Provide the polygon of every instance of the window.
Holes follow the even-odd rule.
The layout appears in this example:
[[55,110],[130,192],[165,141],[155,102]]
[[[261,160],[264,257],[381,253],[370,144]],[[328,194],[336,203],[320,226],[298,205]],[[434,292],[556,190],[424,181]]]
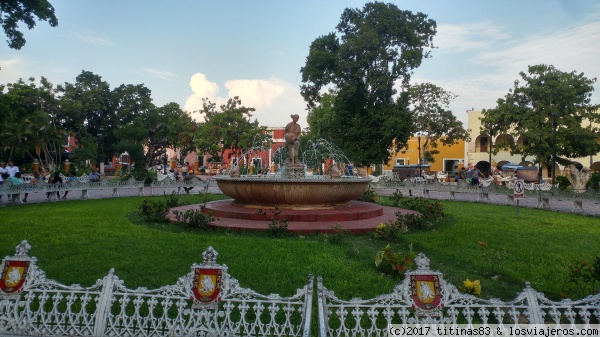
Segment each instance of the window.
[[396,162],[395,165],[405,165],[405,159],[403,158],[396,158]]

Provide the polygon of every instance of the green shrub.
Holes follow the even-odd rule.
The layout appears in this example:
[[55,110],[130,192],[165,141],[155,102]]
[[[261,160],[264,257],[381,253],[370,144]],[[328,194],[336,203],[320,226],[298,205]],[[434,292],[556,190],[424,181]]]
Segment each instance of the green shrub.
[[167,216],[169,208],[164,201],[161,200],[145,199],[140,207],[138,212],[145,221],[150,222],[168,222]]
[[420,213],[422,219],[418,220],[412,216],[406,217],[405,215],[403,220],[407,220],[412,222],[413,226],[409,226],[409,229],[424,229],[434,227],[444,220],[446,217],[443,204],[439,201],[432,202],[421,197],[402,199],[402,204],[409,209],[414,210]]
[[359,197],[355,200],[373,203],[376,203],[378,198],[378,197],[374,190],[369,185],[369,188]]
[[[287,235],[288,225],[288,221],[286,218],[278,219],[279,215],[283,212],[277,208],[270,210],[273,215],[270,220],[268,224],[269,229],[265,233],[274,237],[282,237]],[[266,217],[266,213],[263,209],[259,209],[257,214]]]
[[204,229],[209,227],[211,222],[215,221],[214,212],[211,212],[208,214],[203,213],[203,211],[207,206],[204,204],[200,206],[200,209],[195,209],[187,210],[183,212],[177,210],[173,211],[178,222],[186,224],[195,227],[203,228]]
[[600,172],[594,172],[591,176],[591,178],[586,187],[594,189],[596,191],[600,191]]
[[375,239],[384,240],[392,243],[396,243],[401,241],[401,237],[403,233],[408,233],[408,228],[404,222],[390,220],[386,223],[382,223],[378,225],[372,235]]
[[164,194],[165,203],[168,208],[170,208],[177,207],[181,205],[181,196],[179,195],[174,191],[170,194],[166,194],[166,191]]
[[566,190],[571,184],[567,177],[565,176],[557,176],[554,182],[559,184],[559,187],[557,187],[561,190]]
[[585,297],[585,296],[597,293],[597,287],[600,282],[600,257],[596,257],[594,261],[590,263],[590,261],[586,260],[575,261],[567,265],[567,275],[566,290],[563,294],[563,297],[568,297],[572,298],[577,297]]
[[413,264],[413,260],[415,256],[411,245],[409,245],[409,251],[403,254],[403,253],[396,251],[388,244],[388,245],[375,254],[375,265],[380,272],[393,277],[401,277],[406,270],[410,270]]
[[398,189],[396,189],[393,194],[389,197],[389,199],[391,202],[393,207],[399,207],[402,203],[403,197],[404,199],[402,192]]
[[343,238],[351,234],[349,229],[344,229],[339,223],[332,225],[332,233],[326,234],[326,239],[329,243],[336,244],[342,242]]

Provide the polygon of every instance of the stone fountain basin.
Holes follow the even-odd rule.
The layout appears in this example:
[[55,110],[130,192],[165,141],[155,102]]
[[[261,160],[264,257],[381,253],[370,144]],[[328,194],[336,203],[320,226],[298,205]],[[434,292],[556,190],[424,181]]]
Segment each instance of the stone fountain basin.
[[361,196],[368,188],[371,178],[360,178],[348,177],[333,179],[327,176],[310,176],[298,179],[288,179],[266,176],[244,176],[240,177],[220,176],[214,177],[220,190],[226,195],[234,199],[236,203],[242,204],[246,207],[276,207],[282,209],[326,209],[347,207],[349,202]]

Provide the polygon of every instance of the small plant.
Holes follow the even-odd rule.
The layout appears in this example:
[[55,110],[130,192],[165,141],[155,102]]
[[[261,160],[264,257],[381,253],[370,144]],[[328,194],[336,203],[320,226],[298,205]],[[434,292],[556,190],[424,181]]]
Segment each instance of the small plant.
[[498,250],[491,248],[489,248],[489,244],[486,242],[479,241],[478,244],[481,250],[482,254],[482,258],[487,267],[490,268],[491,272],[495,276],[496,272],[496,268],[506,260],[508,255],[505,251]]
[[165,203],[168,208],[171,208],[176,207],[181,205],[181,196],[179,195],[174,191],[170,194],[166,194],[166,191],[164,194]]
[[150,222],[164,222],[168,221],[167,216],[169,208],[164,201],[160,200],[145,199],[140,207],[138,212],[145,221]]
[[378,199],[378,197],[374,190],[374,189],[369,186],[369,188],[359,197],[355,200],[367,202],[376,203]]
[[185,212],[177,211],[178,210],[173,211],[176,218],[177,222],[186,224],[192,226],[202,228],[208,228],[211,222],[215,221],[214,212],[210,212],[209,214],[202,213],[206,206],[204,203],[199,209],[186,210]]
[[393,207],[398,207],[402,204],[402,200],[404,197],[400,189],[396,189],[393,193],[389,198],[391,202]]
[[566,190],[571,184],[567,177],[565,176],[557,176],[555,180],[555,184],[559,184],[558,188],[561,190]]
[[327,234],[326,238],[329,243],[335,244],[340,243],[343,239],[345,237],[351,234],[349,229],[345,229],[338,223],[333,225],[332,226],[332,233],[328,234]]
[[479,297],[481,294],[481,285],[479,280],[469,281],[471,280],[467,279],[463,283],[461,290],[465,293],[471,294]]
[[[288,226],[288,221],[285,217],[281,219],[277,219],[282,212],[282,211],[277,208],[273,209],[275,210],[271,209],[273,215],[268,225],[269,229],[267,231],[268,234],[274,237],[282,237],[287,234]],[[259,208],[258,215],[266,215],[266,212]]]
[[[444,205],[438,201],[433,202],[421,197],[413,198],[402,199],[402,204],[409,209],[421,213],[421,219],[417,222],[413,223],[417,226],[414,226],[415,229],[424,229],[434,227],[444,220],[447,216],[444,212]],[[410,221],[417,219],[406,219]],[[410,230],[414,228],[409,226]]]
[[375,239],[384,240],[389,242],[396,243],[401,241],[401,236],[409,231],[404,222],[390,220],[386,223],[382,223],[378,225],[372,235]]
[[394,277],[398,277],[404,274],[405,271],[411,269],[413,264],[413,260],[415,256],[411,245],[409,245],[409,251],[404,254],[394,251],[389,244],[378,252],[375,257],[375,266],[384,274]]
[[565,295],[569,293],[581,298],[597,292],[597,285],[600,281],[600,270],[597,268],[600,267],[600,257],[597,257],[592,264],[587,260],[575,261],[567,265],[567,283]]
[[400,212],[396,212],[396,221],[399,225],[397,226],[406,228],[407,231],[416,230],[422,230],[427,228],[431,226],[431,223],[427,221],[424,215],[416,213],[407,213],[403,214]]

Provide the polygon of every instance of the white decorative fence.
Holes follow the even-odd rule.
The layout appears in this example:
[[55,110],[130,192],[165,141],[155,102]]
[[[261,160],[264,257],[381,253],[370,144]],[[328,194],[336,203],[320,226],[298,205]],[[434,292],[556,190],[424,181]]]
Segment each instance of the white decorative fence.
[[[509,182],[505,185],[497,185],[489,181],[483,181],[479,186],[470,186],[466,182],[456,183],[444,183],[437,181],[432,181],[424,183],[416,183],[410,180],[406,181],[392,178],[386,176],[371,184],[372,187],[377,188],[396,189],[405,190],[409,189],[422,191],[424,197],[429,198],[431,192],[435,192],[448,193],[451,200],[455,199],[456,194],[463,193],[477,194],[477,201],[480,202],[490,201],[489,195],[499,195],[506,196],[506,204],[515,204],[513,184]],[[583,211],[584,203],[588,203],[587,207],[596,207],[600,202],[600,193],[592,189],[588,189],[585,191],[563,191],[550,184],[539,184],[529,183],[525,185],[524,195],[528,198],[532,198],[537,200],[537,208],[541,208],[548,209],[552,207],[552,200],[565,200],[574,202],[572,211]]]
[[[240,286],[238,281],[229,275],[227,267],[216,263],[218,253],[210,246],[203,254],[203,264],[193,264],[190,272],[179,279],[176,284],[151,290],[145,288],[129,289],[112,271],[90,288],[77,285],[67,286],[46,278],[44,272],[37,267],[36,258],[28,255],[30,247],[26,240],[16,247],[16,255],[3,258],[0,279],[0,336],[215,336],[311,336],[313,277],[309,275],[307,284],[290,297],[282,297],[276,294],[262,295]],[[498,299],[483,299],[461,292],[454,286],[447,283],[440,272],[430,270],[428,257],[420,253],[415,260],[416,270],[406,272],[404,280],[390,293],[364,300],[359,298],[343,301],[325,287],[322,279],[318,277],[318,329],[319,337],[334,336],[388,336],[390,324],[408,325],[415,324],[457,324],[511,327],[544,324],[552,326],[597,325],[600,321],[600,293],[580,300],[551,301],[528,285],[514,300],[506,302]]]
[[282,297],[276,294],[262,295],[250,289],[242,288],[237,281],[228,274],[227,267],[216,263],[217,253],[211,246],[203,254],[203,264],[193,264],[190,272],[178,280],[177,284],[150,290],[144,288],[128,289],[112,271],[93,286],[87,288],[76,285],[67,286],[46,278],[44,272],[37,267],[35,258],[28,255],[30,247],[26,240],[16,247],[16,256],[3,258],[0,282],[0,336],[7,336],[227,336],[309,336],[313,290],[313,277],[309,276],[307,284],[290,297]]
[[334,293],[325,287],[322,279],[318,277],[319,336],[388,336],[388,324],[408,325],[413,324],[474,324],[508,326],[516,326],[520,324],[550,324],[554,326],[565,324],[569,326],[576,324],[588,325],[600,322],[600,294],[576,301],[566,299],[559,302],[549,301],[543,294],[536,291],[527,284],[525,289],[512,301],[506,302],[496,299],[482,299],[472,295],[459,292],[456,287],[445,282],[440,272],[430,270],[428,257],[420,253],[415,260],[417,270],[405,272],[405,279],[395,287],[392,293],[365,300],[358,298],[347,301],[337,298]]
[[140,196],[148,194],[152,196],[155,188],[170,188],[177,189],[178,193],[188,192],[192,188],[196,187],[198,192],[207,192],[210,184],[213,183],[212,179],[208,179],[204,181],[197,178],[188,181],[174,180],[167,176],[160,180],[156,180],[146,184],[143,180],[136,180],[133,178],[123,181],[110,181],[105,178],[97,182],[89,182],[86,175],[77,179],[72,182],[59,184],[49,184],[40,180],[36,183],[32,183],[19,185],[12,185],[9,180],[0,185],[0,195],[5,195],[9,196],[10,200],[15,203],[22,203],[23,193],[51,193],[50,195],[53,200],[57,200],[58,196],[57,193],[77,191],[81,191],[80,199],[89,199],[89,194],[96,190],[112,190],[112,196],[115,197],[119,196],[119,190],[128,189],[137,189]]

